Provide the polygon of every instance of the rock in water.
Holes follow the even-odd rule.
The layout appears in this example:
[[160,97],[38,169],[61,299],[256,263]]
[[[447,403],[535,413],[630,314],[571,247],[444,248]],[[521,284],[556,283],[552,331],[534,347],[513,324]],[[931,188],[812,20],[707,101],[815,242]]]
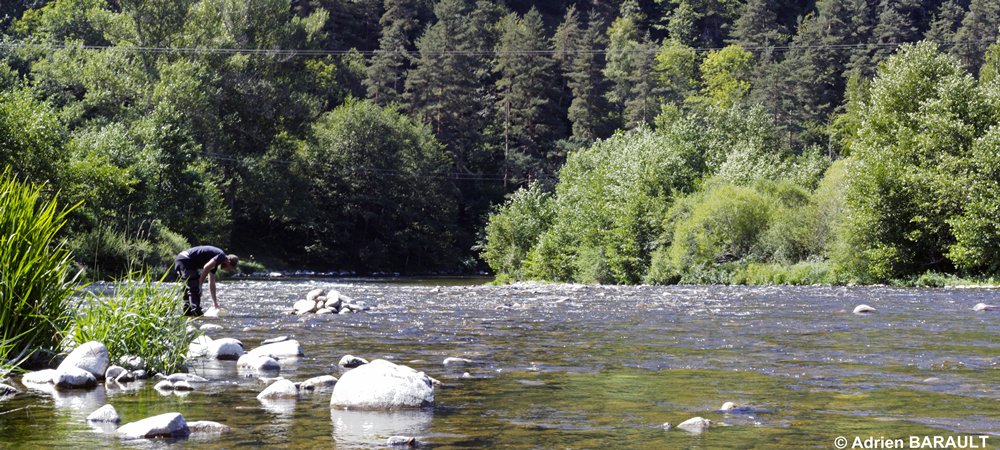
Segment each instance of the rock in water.
[[237,362],[238,369],[241,368],[250,369],[259,372],[275,372],[280,371],[281,368],[279,362],[269,356],[263,355],[256,355],[244,354]]
[[720,407],[720,411],[728,412],[733,410],[736,409],[736,405],[732,402],[726,402]]
[[379,359],[345,373],[336,384],[331,399],[331,406],[336,407],[354,409],[385,410],[403,408],[414,408],[434,406],[434,389],[430,378],[422,372],[384,360]]
[[117,423],[121,421],[119,415],[115,409],[111,404],[107,404],[89,414],[86,420],[94,422],[104,422]]
[[223,315],[223,311],[220,309],[213,306],[204,312],[203,316],[206,317],[211,318],[215,318],[219,317]]
[[110,365],[109,353],[107,347],[102,343],[95,341],[85,343],[73,350],[59,366],[56,370],[62,370],[68,367],[76,367],[85,370],[93,375],[96,379],[104,377],[106,371]]
[[877,311],[876,309],[868,305],[862,304],[857,306],[856,306],[853,311],[854,314],[862,314],[873,313]]
[[123,374],[129,372],[121,366],[113,365],[109,366],[104,375],[105,380],[113,380],[117,381],[119,377]]
[[306,300],[311,301],[316,301],[316,299],[324,294],[324,289],[319,288],[308,292],[306,295]]
[[973,307],[973,311],[979,312],[988,311],[1000,311],[1000,306],[982,303],[978,303]]
[[183,416],[179,413],[174,412],[159,415],[126,424],[118,428],[117,431],[123,438],[128,439],[156,438],[160,437],[169,438],[181,438],[189,436],[190,430]]
[[228,426],[217,422],[207,421],[195,421],[188,423],[188,427],[191,433],[223,433],[230,432],[231,428]]
[[386,446],[391,447],[416,447],[419,443],[415,437],[405,436],[390,436],[386,442]]
[[336,377],[329,375],[324,375],[322,376],[314,377],[300,383],[299,388],[303,390],[313,391],[325,388],[333,387],[337,383],[338,379]]
[[238,340],[231,338],[214,339],[207,347],[207,357],[214,358],[220,360],[236,360],[244,354],[243,344]]
[[223,330],[224,328],[223,326],[218,324],[207,323],[202,325],[198,328],[202,331],[214,331]]
[[338,364],[339,366],[347,368],[355,368],[368,363],[366,359],[358,357],[351,355],[346,355],[342,357]]
[[299,314],[300,315],[310,313],[315,311],[317,306],[315,300],[299,300],[294,303],[293,308],[295,310],[295,314]]
[[298,341],[293,339],[291,339],[259,346],[247,353],[253,356],[262,355],[269,356],[273,358],[294,357],[303,356],[302,348]]
[[84,369],[74,366],[67,367],[58,369],[53,381],[56,388],[63,389],[86,389],[95,387],[97,384],[97,378],[90,372]]
[[56,369],[46,369],[27,373],[22,378],[22,384],[53,384],[57,373]]
[[470,364],[474,362],[469,359],[457,357],[448,357],[443,360],[443,364],[447,366],[448,365],[459,365]]
[[17,388],[6,384],[0,383],[0,398],[5,397],[16,394],[20,392]]
[[712,423],[710,420],[699,417],[694,417],[683,422],[678,425],[677,424],[677,428],[687,431],[687,432],[699,434],[711,427]]
[[256,397],[260,400],[269,399],[279,399],[296,398],[298,395],[298,389],[292,381],[285,379],[281,379],[270,385]]

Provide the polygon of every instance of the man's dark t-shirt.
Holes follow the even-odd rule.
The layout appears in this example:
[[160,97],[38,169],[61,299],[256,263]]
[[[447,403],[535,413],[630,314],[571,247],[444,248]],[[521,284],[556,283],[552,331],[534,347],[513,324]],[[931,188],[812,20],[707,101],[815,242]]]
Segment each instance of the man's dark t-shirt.
[[[217,263],[216,268],[223,264],[227,258],[223,250],[213,246],[204,245],[191,248],[179,254],[176,261],[183,264],[188,269],[193,269],[199,271],[210,261],[214,259]],[[215,268],[211,271],[215,272]]]

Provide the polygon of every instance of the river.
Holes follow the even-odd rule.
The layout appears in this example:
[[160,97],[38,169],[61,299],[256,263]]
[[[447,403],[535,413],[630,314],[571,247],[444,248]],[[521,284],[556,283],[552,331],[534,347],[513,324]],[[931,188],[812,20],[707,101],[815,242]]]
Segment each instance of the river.
[[[107,402],[115,406],[125,423],[165,412],[180,412],[188,420],[213,420],[233,427],[229,434],[195,435],[178,443],[190,448],[383,448],[388,435],[414,435],[429,448],[835,448],[835,438],[883,439],[934,436],[989,436],[989,449],[1000,445],[1000,312],[973,312],[976,302],[997,303],[1000,291],[985,289],[901,289],[881,287],[791,287],[514,285],[499,286],[318,279],[271,281],[236,280],[223,283],[219,290],[224,317],[197,319],[225,327],[209,336],[239,338],[249,350],[268,338],[286,335],[302,343],[305,357],[282,361],[281,375],[294,381],[325,374],[341,375],[337,362],[344,355],[387,359],[419,369],[440,381],[434,409],[395,413],[357,413],[329,409],[330,391],[303,395],[296,401],[262,403],[255,398],[267,383],[238,375],[233,361],[193,361],[191,370],[211,380],[185,395],[157,393],[152,381],[83,392],[27,392],[0,403],[0,447],[144,448],[162,446],[154,442],[125,442],[85,423],[84,417]],[[281,313],[315,287],[333,288],[373,307],[369,312],[346,315],[286,315]],[[662,427],[699,415],[717,423],[701,435]],[[863,302],[879,312],[857,316],[849,311]],[[473,363],[456,366],[441,363],[447,357],[467,358]],[[718,411],[727,400],[740,406],[732,412]]]

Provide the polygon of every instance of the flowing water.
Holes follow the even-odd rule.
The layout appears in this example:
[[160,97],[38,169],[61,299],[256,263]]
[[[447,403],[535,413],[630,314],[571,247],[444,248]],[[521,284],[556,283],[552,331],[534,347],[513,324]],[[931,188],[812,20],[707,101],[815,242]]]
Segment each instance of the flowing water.
[[[197,320],[224,326],[209,336],[239,338],[249,350],[268,338],[286,335],[301,342],[306,356],[282,361],[282,376],[297,381],[324,374],[340,375],[337,363],[344,354],[387,359],[416,368],[441,381],[434,409],[388,413],[330,410],[330,391],[301,395],[297,401],[261,402],[255,398],[267,383],[238,375],[234,361],[194,361],[191,370],[212,380],[186,395],[157,393],[152,381],[83,392],[26,392],[0,403],[0,447],[144,448],[165,446],[163,442],[125,442],[86,424],[84,417],[107,402],[115,406],[125,423],[165,412],[180,412],[188,420],[214,420],[233,427],[231,433],[193,436],[170,444],[204,448],[380,448],[391,435],[415,436],[429,448],[833,448],[837,436],[881,439],[938,436],[988,436],[987,448],[1000,448],[1000,312],[972,312],[975,303],[999,303],[1000,291],[980,289],[898,289],[878,287],[617,287],[561,285],[496,286],[329,280],[241,281],[225,282],[219,289],[225,316]],[[359,314],[293,316],[280,313],[315,287],[332,287],[375,308]],[[661,427],[666,422],[677,424],[698,415],[718,423],[701,435]],[[863,316],[849,313],[860,302],[876,307],[878,313]],[[473,360],[464,366],[443,365],[446,356]],[[728,414],[717,410],[726,400],[741,406]]]

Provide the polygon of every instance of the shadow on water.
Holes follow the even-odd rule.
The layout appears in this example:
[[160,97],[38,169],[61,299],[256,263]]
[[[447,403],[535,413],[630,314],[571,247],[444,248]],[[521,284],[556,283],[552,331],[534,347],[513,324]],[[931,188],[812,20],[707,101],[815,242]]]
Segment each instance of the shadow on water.
[[[297,381],[324,374],[341,375],[337,362],[346,354],[407,364],[441,381],[434,410],[384,413],[330,410],[330,391],[302,394],[297,400],[261,402],[255,397],[268,383],[236,370],[235,361],[192,361],[191,370],[211,380],[184,396],[153,391],[151,382],[74,394],[29,390],[0,404],[0,447],[157,447],[156,442],[126,443],[83,423],[87,414],[105,403],[112,403],[126,422],[174,410],[192,420],[214,420],[233,427],[231,433],[193,436],[182,443],[187,447],[380,448],[391,435],[415,436],[431,447],[560,447],[829,448],[837,436],[886,437],[985,434],[1000,443],[1000,313],[973,313],[975,303],[996,303],[997,291],[975,290],[814,287],[634,287],[555,285],[494,286],[455,284],[442,286],[412,282],[301,279],[297,280],[234,280],[219,288],[225,316],[198,320],[224,326],[210,336],[238,338],[250,349],[266,339],[286,335],[302,343],[305,357],[282,360],[281,376]],[[316,287],[333,288],[374,308],[364,314],[285,316],[290,305]],[[719,423],[700,436],[661,427],[698,415]],[[860,302],[874,306],[879,312],[864,316],[849,313]],[[718,410],[727,400],[740,406],[729,413]],[[472,362],[444,365],[447,357],[462,357]]]

